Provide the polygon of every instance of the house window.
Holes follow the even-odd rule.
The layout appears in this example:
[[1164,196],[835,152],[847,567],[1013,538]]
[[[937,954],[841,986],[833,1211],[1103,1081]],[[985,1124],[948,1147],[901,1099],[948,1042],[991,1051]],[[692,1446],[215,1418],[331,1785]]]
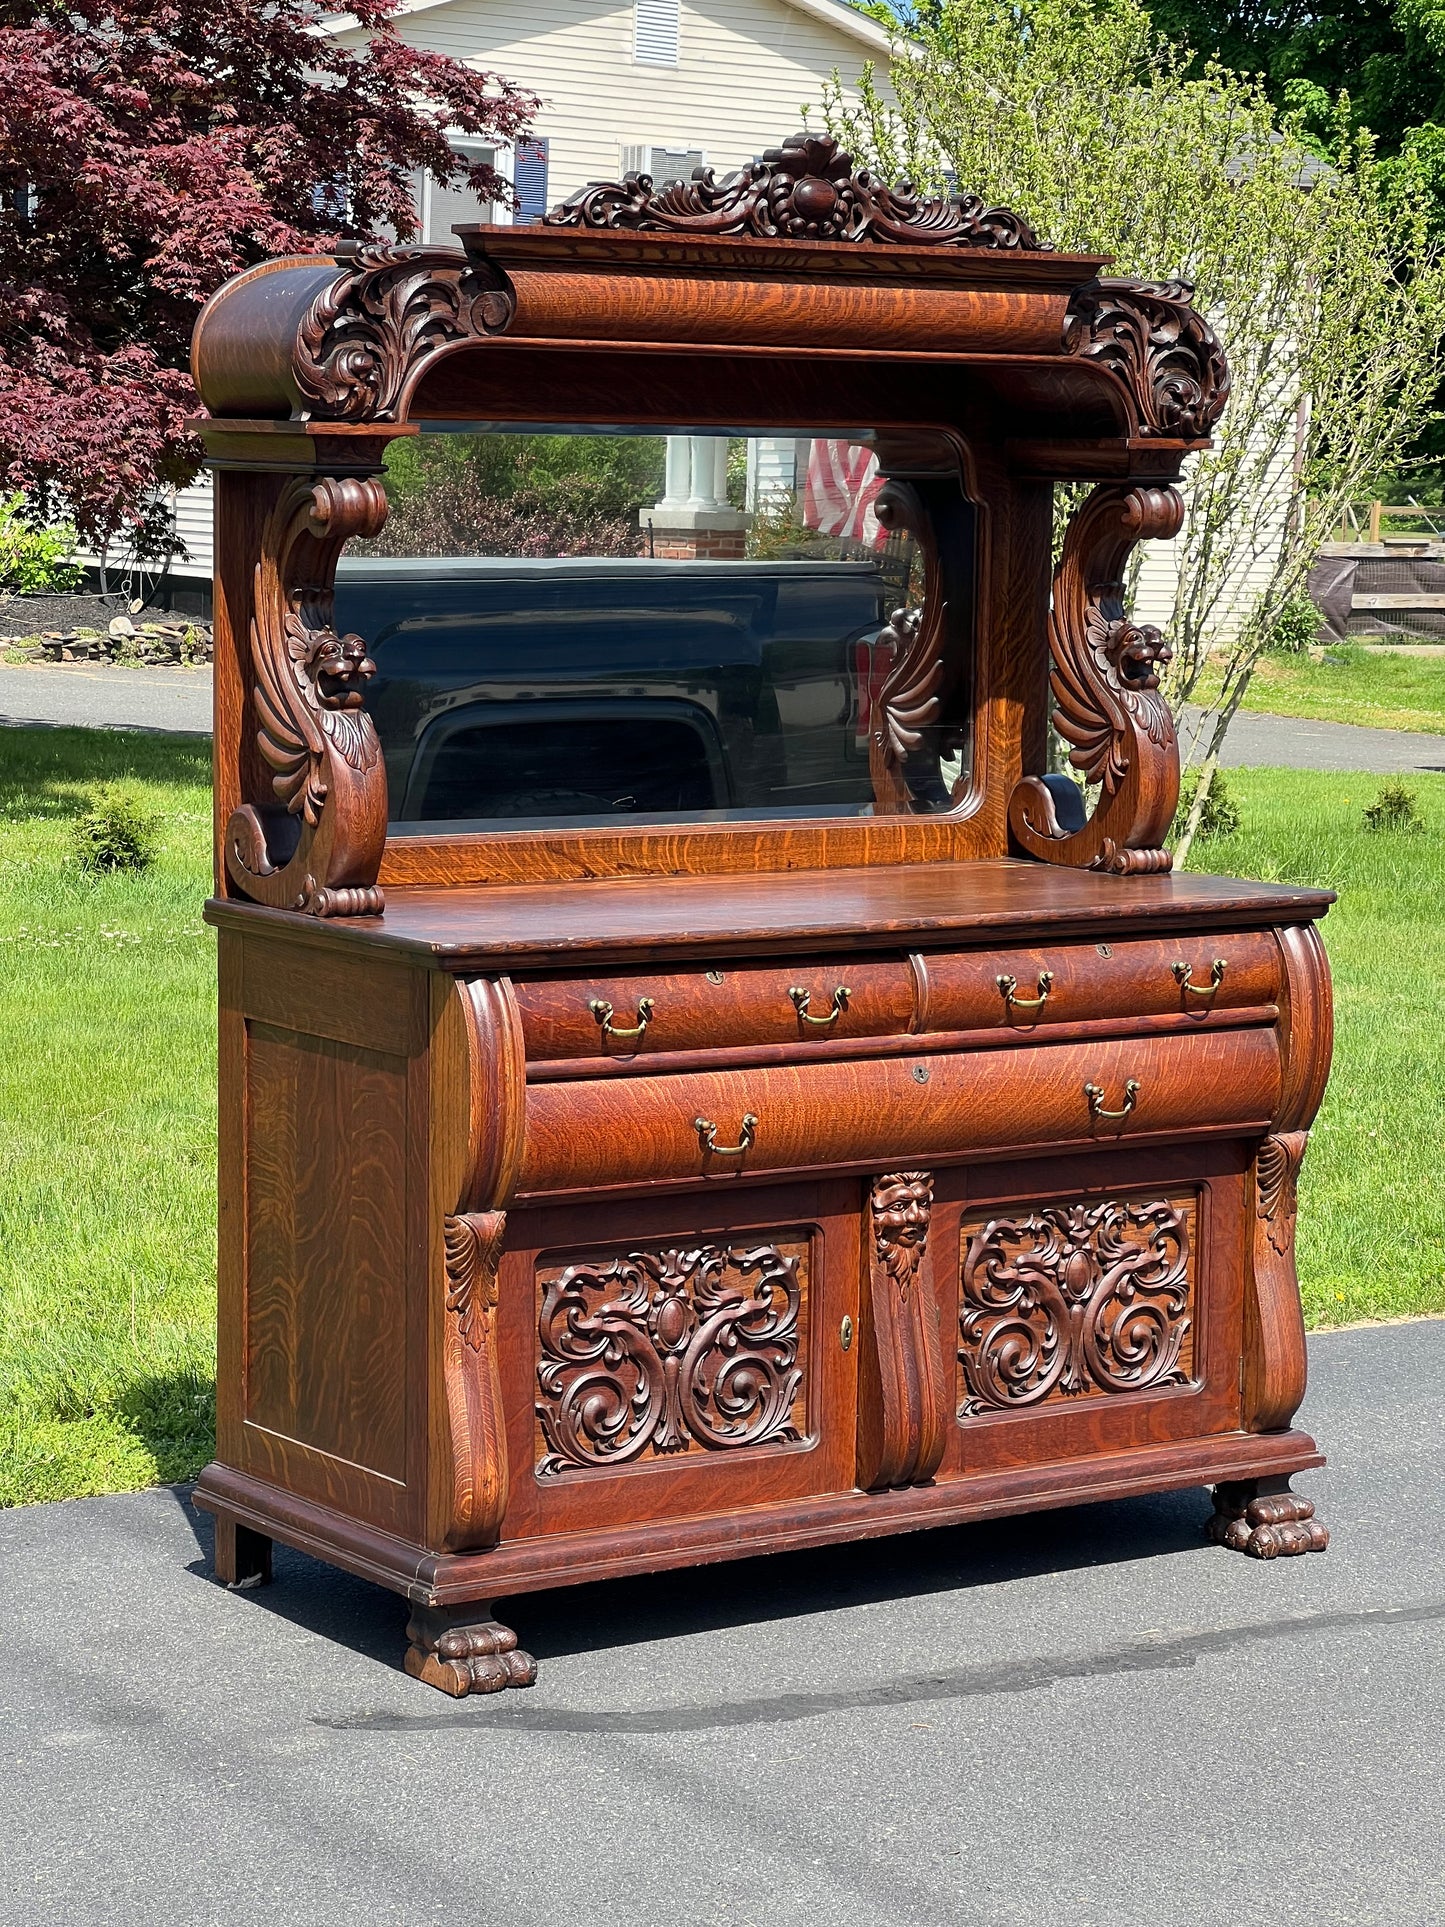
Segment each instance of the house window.
[[677,66],[679,59],[680,17],[680,0],[635,0],[634,43],[634,58],[638,63]]
[[670,147],[638,143],[620,145],[621,172],[624,177],[629,173],[647,174],[659,188],[672,180],[689,181],[694,171],[705,164],[705,150],[682,147]]
[[[427,176],[422,185],[422,227],[424,240],[431,244],[454,245],[453,226],[491,223],[495,217],[492,204],[482,202],[464,179],[443,185]],[[496,157],[491,147],[453,142],[453,152],[470,165],[480,162],[493,163]]]
[[515,149],[513,180],[519,204],[514,217],[515,224],[528,224],[542,220],[548,208],[548,172],[549,142],[547,138],[518,141]]

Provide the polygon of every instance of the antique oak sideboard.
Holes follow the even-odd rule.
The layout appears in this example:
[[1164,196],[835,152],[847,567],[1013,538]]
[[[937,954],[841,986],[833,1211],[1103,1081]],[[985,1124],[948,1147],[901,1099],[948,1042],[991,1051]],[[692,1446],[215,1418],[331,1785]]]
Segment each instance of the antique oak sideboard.
[[[461,229],[459,247],[376,247],[266,262],[223,287],[200,316],[193,357],[217,487],[215,821],[221,1024],[218,1452],[196,1495],[216,1516],[218,1574],[259,1581],[275,1538],[399,1592],[411,1605],[407,1670],[453,1695],[531,1682],[536,1668],[491,1602],[547,1587],[1160,1489],[1213,1486],[1215,1540],[1263,1558],[1323,1548],[1327,1535],[1289,1478],[1324,1461],[1291,1420],[1305,1389],[1305,1340],[1294,1263],[1296,1178],[1331,1056],[1321,891],[1172,873],[1165,845],[1180,781],[1159,631],[1129,621],[1121,588],[1136,544],[1178,531],[1180,463],[1207,442],[1229,392],[1225,355],[1184,285],[1109,279],[1102,260],[1050,252],[1015,213],[879,186],[825,138],[800,134],[728,180],[595,185],[534,227]],[[331,626],[338,556],[383,526],[386,445],[434,424],[630,425],[646,432],[831,434],[877,456],[879,525],[910,544],[922,588],[863,645],[869,666],[833,724],[856,742],[865,801],[767,811],[714,809],[546,821],[396,821],[368,639]],[[784,690],[753,740],[775,747],[803,706]],[[1082,488],[1051,571],[1054,485]],[[1047,772],[1051,721],[1079,779]]]

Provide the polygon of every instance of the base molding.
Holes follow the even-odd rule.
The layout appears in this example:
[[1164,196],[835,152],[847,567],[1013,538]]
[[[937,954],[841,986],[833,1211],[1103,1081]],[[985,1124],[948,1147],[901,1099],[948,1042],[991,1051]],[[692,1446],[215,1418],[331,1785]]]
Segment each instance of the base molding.
[[1276,1433],[1232,1433],[1095,1458],[1074,1459],[881,1492],[850,1492],[770,1503],[730,1513],[508,1541],[482,1553],[438,1553],[285,1491],[254,1476],[214,1462],[201,1474],[194,1495],[197,1506],[403,1595],[423,1607],[458,1605],[644,1572],[697,1565],[1176,1489],[1286,1478],[1326,1463],[1311,1437],[1293,1429]]

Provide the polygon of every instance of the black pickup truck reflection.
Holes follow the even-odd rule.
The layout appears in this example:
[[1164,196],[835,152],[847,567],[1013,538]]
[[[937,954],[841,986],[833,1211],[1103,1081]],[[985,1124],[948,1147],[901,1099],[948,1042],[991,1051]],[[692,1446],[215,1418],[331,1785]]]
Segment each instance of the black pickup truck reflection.
[[[337,576],[336,626],[363,635],[378,669],[366,698],[384,749],[394,825],[496,822],[508,826],[864,814],[873,807],[868,754],[869,710],[889,663],[878,637],[900,590],[874,561],[519,560],[507,559],[343,560]],[[940,771],[940,802],[957,768]]]

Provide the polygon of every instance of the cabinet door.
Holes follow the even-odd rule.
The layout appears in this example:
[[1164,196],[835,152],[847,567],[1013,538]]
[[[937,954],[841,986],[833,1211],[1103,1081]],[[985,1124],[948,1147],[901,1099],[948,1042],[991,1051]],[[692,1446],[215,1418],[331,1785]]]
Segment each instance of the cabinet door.
[[1238,1429],[1248,1146],[1229,1144],[1126,1157],[1112,1154],[970,1168],[940,1175],[934,1218],[935,1270],[945,1352],[953,1358],[953,1420],[939,1478],[1124,1450]]
[[855,1181],[754,1189],[719,1185],[680,1198],[514,1211],[499,1277],[499,1331],[511,1477],[503,1538],[744,1509],[763,1502],[850,1489],[853,1482],[860,1222]]

